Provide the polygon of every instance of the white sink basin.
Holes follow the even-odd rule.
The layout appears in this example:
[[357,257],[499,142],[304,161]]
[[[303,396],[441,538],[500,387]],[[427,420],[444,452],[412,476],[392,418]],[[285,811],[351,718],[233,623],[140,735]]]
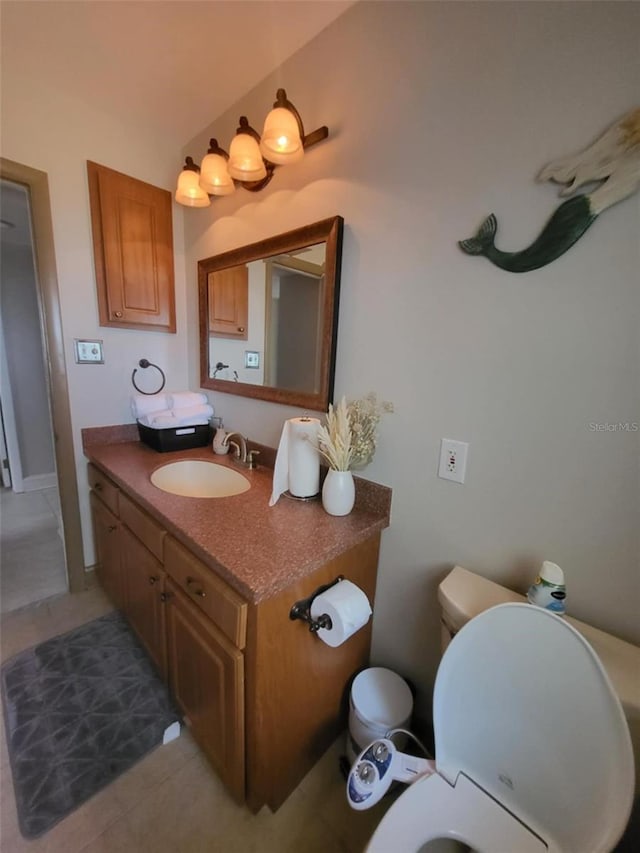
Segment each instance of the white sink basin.
[[241,474],[227,467],[211,462],[200,460],[183,460],[169,463],[155,470],[151,476],[151,483],[158,488],[166,492],[177,495],[191,497],[226,497],[239,494],[248,490],[251,484],[248,479]]

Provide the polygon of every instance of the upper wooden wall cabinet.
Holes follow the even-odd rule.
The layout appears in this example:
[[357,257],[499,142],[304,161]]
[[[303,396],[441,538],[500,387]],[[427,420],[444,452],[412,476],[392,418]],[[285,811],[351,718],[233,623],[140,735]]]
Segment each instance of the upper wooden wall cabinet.
[[248,340],[248,268],[246,264],[208,273],[208,280],[209,330],[211,334],[218,337],[229,337],[244,340]]
[[176,332],[172,216],[172,200],[169,192],[92,162],[87,162],[100,325],[113,327],[172,332]]

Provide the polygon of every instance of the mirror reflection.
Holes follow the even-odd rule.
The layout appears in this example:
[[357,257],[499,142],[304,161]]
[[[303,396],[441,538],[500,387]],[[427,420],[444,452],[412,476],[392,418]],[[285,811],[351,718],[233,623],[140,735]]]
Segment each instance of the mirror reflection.
[[209,328],[209,376],[224,381],[239,381],[252,384],[274,386],[290,390],[319,392],[321,376],[322,311],[326,244],[324,243],[208,274]]
[[201,349],[201,379],[203,387],[322,410],[326,409],[332,397],[338,303],[342,218],[336,217],[261,242],[199,262]]

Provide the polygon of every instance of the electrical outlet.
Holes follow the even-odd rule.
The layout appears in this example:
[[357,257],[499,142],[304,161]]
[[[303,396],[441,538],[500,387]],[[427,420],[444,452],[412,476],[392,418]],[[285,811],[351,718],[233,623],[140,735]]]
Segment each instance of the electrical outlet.
[[443,438],[441,442],[441,450],[438,477],[462,484],[465,482],[465,477],[469,444],[467,443]]

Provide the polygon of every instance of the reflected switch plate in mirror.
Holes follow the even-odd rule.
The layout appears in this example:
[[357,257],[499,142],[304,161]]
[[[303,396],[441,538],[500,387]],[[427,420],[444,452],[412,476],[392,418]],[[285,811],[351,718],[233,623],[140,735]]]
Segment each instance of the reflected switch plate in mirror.
[[254,369],[258,369],[260,366],[260,356],[259,352],[255,351],[245,351],[245,368]]

